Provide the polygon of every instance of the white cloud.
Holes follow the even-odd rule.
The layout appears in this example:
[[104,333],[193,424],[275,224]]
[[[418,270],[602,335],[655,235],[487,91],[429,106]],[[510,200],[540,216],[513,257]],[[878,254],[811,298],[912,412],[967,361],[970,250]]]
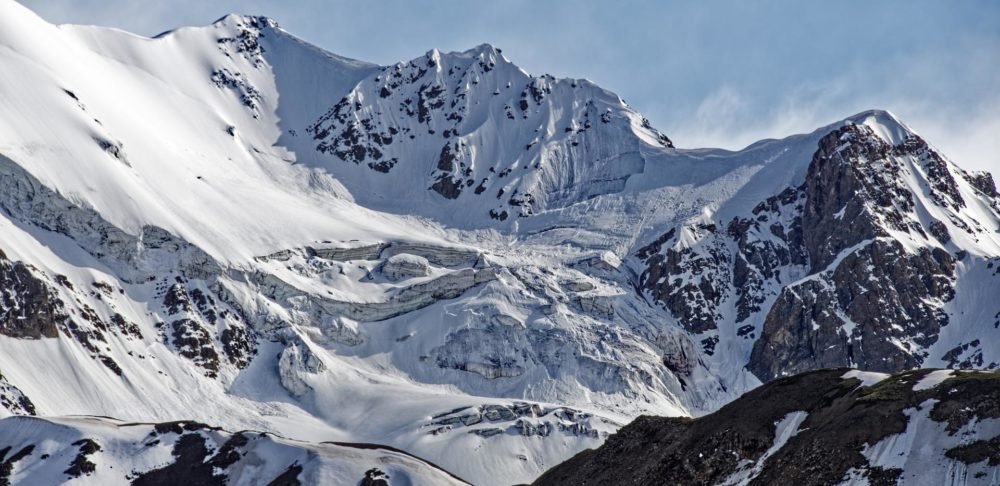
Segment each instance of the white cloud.
[[798,133],[805,133],[868,109],[888,109],[954,162],[965,169],[991,171],[996,179],[1000,180],[1000,93],[970,109],[965,105],[944,106],[935,102],[900,95],[889,90],[861,94],[856,77],[845,76],[817,86],[803,86],[786,95],[776,106],[768,107],[761,101],[728,85],[718,88],[701,101],[691,118],[677,118],[663,130],[682,148],[717,147],[735,150],[764,138],[780,138]]

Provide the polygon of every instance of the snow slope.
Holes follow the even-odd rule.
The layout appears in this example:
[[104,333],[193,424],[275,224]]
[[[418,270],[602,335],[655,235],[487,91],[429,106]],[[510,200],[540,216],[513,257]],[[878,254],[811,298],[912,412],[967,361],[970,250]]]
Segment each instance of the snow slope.
[[[764,140],[739,151],[678,149],[618,96],[587,81],[529,75],[488,44],[459,53],[430,52],[413,60],[381,67],[333,55],[294,37],[269,18],[229,15],[208,26],[177,29],[151,39],[101,27],[50,25],[12,0],[0,0],[0,261],[0,403],[8,413],[46,416],[99,415],[135,422],[194,420],[229,430],[261,430],[296,440],[378,443],[407,450],[477,484],[525,482],[582,449],[597,445],[638,414],[701,416],[770,378],[746,369],[767,328],[768,310],[786,288],[817,280],[871,241],[898,242],[904,255],[937,248],[956,262],[947,279],[954,298],[927,297],[931,311],[947,314],[951,322],[923,341],[908,327],[892,338],[927,365],[988,367],[1000,359],[990,341],[999,310],[988,296],[1000,287],[1000,204],[989,180],[957,168],[932,149],[914,145],[916,135],[887,112],[869,111],[786,140]],[[815,258],[789,259],[766,270],[747,248],[791,249],[801,244],[773,233],[771,222],[793,228],[811,182],[827,177],[813,162],[822,142],[844,127],[867,127],[906,169],[886,181],[915,195],[903,226],[889,226],[875,196],[858,204],[888,229],[835,251],[828,265],[813,270]],[[757,218],[762,203],[773,219],[742,240],[725,234],[731,220]],[[761,278],[737,282],[740,255],[753,262]],[[788,371],[813,366],[812,355],[779,361]],[[690,310],[713,307],[712,326],[692,326],[700,317]],[[752,294],[754,309],[741,321],[739,301]],[[949,241],[929,236],[936,221],[945,226]],[[673,273],[659,264],[696,261]]]
[[400,451],[369,444],[329,443],[313,444],[290,440],[268,434],[245,431],[234,433],[194,422],[146,423],[128,423],[101,417],[75,417],[53,418],[11,417],[0,421],[0,429],[8,448],[3,449],[5,468],[2,479],[15,484],[56,484],[63,483],[107,485],[118,484],[176,484],[183,481],[198,484],[343,484],[382,479],[401,484],[424,485],[469,484],[435,466]]

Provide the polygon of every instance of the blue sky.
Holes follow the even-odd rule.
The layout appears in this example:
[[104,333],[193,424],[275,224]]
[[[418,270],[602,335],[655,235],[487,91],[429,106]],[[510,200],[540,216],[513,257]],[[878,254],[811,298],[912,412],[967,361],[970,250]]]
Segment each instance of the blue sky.
[[338,54],[384,64],[417,57],[431,48],[462,50],[487,41],[501,48],[507,57],[531,73],[588,78],[621,95],[682,147],[715,146],[737,149],[759,139],[806,131],[869,108],[888,108],[964,168],[987,169],[1000,176],[1000,2],[983,0],[949,2],[920,0],[811,2],[797,1],[656,1],[602,2],[578,0],[383,0],[215,0],[19,0],[52,22],[111,25],[149,36],[182,25],[203,25],[229,12],[269,15],[288,31]]

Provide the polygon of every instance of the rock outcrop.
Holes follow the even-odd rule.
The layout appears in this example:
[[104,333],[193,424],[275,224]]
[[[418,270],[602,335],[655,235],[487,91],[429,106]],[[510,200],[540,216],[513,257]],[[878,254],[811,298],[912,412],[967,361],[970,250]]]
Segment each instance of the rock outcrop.
[[12,262],[0,250],[0,334],[12,337],[36,339],[57,337],[59,329],[68,321],[69,317],[63,303],[59,298],[57,292],[44,281],[35,275],[36,270],[22,262]]
[[961,279],[961,258],[982,262],[983,255],[971,256],[954,240],[959,234],[964,246],[989,237],[992,231],[963,210],[973,198],[992,207],[997,199],[989,194],[991,185],[953,166],[919,138],[895,124],[896,138],[887,137],[865,123],[848,122],[820,138],[801,186],[782,191],[728,221],[711,222],[700,218],[666,232],[634,253],[644,263],[637,290],[668,311],[690,332],[700,335],[704,353],[711,356],[723,340],[732,338],[728,326],[733,326],[737,338],[753,344],[747,368],[763,381],[812,369],[847,366],[889,372],[919,367],[929,359],[943,329],[956,319],[948,309]]
[[509,433],[527,437],[534,436],[543,438],[564,436],[598,438],[607,437],[604,427],[616,425],[604,419],[599,419],[586,412],[566,407],[545,407],[541,405],[524,402],[516,402],[509,404],[488,404],[472,407],[465,407],[435,415],[423,427],[428,428],[431,435],[438,435],[455,432],[462,432],[486,438]]

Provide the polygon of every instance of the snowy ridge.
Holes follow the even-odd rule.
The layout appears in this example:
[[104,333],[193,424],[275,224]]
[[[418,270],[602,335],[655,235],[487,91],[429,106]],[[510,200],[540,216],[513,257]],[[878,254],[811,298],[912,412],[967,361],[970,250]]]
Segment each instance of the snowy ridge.
[[247,431],[233,433],[195,422],[145,423],[128,423],[101,417],[72,417],[48,418],[10,417],[0,421],[0,430],[7,445],[2,449],[5,468],[0,479],[15,484],[58,484],[65,482],[102,485],[121,484],[151,485],[183,482],[233,484],[335,484],[350,478],[356,482],[382,480],[418,485],[469,484],[433,465],[400,451],[371,444],[325,443],[308,443],[290,440],[269,434]]
[[[506,59],[495,47],[485,45],[460,53],[428,52],[424,57],[388,67],[364,80],[306,130],[316,142],[316,151],[355,165],[361,170],[338,166],[329,169],[350,188],[361,187],[380,198],[393,191],[394,197],[388,201],[367,197],[358,201],[367,206],[397,212],[422,214],[457,225],[482,226],[490,220],[504,221],[571,204],[585,198],[622,191],[629,176],[644,172],[644,151],[670,148],[673,144],[615,95],[584,80],[556,79],[550,76],[532,77]],[[444,204],[439,196],[463,204],[462,214],[445,216],[456,203]]]
[[[615,94],[582,80],[530,76],[488,44],[455,54],[436,51],[387,67],[335,56],[292,36],[270,18],[230,15],[209,26],[180,28],[150,39],[103,27],[52,26],[11,0],[0,2],[0,221],[0,401],[6,414],[100,415],[138,422],[193,420],[229,430],[260,430],[296,440],[380,443],[419,455],[476,484],[529,480],[580,450],[596,446],[639,414],[698,417],[772,378],[817,367],[849,365],[891,372],[916,366],[989,367],[1000,361],[990,343],[1000,314],[992,297],[1000,285],[1000,200],[990,176],[962,171],[885,111],[866,112],[806,134],[759,142],[741,151],[678,149]],[[851,295],[874,289],[897,313],[866,321]],[[838,195],[821,193],[833,179],[852,189]]]

